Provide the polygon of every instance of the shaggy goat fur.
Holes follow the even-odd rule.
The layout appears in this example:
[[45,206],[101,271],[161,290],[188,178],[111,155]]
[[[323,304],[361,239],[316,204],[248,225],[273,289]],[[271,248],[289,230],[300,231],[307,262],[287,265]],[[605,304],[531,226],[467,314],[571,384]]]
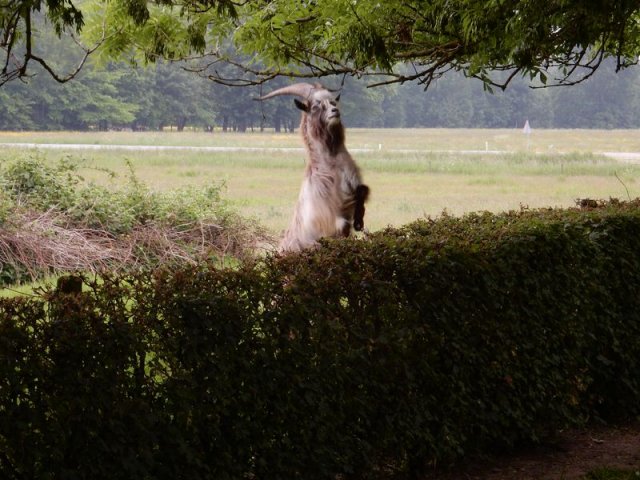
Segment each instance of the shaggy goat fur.
[[296,251],[316,245],[318,240],[323,237],[348,237],[352,227],[359,232],[364,228],[365,203],[369,194],[369,188],[363,184],[359,169],[344,145],[345,135],[337,103],[339,96],[335,97],[330,91],[318,84],[313,85],[302,83],[282,88],[260,98],[262,100],[278,95],[294,95],[301,98],[295,100],[295,104],[302,112],[300,128],[307,155],[307,159],[302,185],[291,223],[280,244],[279,251]]

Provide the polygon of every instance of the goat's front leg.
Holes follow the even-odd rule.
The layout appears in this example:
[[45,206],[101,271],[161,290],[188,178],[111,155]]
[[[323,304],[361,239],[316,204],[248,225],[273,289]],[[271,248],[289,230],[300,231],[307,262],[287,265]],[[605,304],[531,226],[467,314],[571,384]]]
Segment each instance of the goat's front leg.
[[355,190],[354,194],[355,200],[354,217],[353,226],[356,231],[362,231],[364,227],[365,203],[368,198],[370,190],[368,186],[361,183]]

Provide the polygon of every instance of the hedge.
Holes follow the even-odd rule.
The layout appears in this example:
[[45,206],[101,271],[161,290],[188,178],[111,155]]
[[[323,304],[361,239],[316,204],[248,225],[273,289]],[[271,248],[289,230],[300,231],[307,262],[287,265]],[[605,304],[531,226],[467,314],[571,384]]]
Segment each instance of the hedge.
[[597,419],[625,418],[640,412],[640,201],[612,202],[594,209],[555,209],[439,218],[377,233],[365,240],[326,241],[320,248],[289,256],[272,256],[230,271],[204,265],[181,271],[160,270],[88,280],[82,294],[66,294],[53,289],[40,298],[3,299],[0,304],[0,476],[9,479],[294,479],[382,477],[404,472],[415,476],[428,466],[452,463],[467,455],[538,440],[557,429]]

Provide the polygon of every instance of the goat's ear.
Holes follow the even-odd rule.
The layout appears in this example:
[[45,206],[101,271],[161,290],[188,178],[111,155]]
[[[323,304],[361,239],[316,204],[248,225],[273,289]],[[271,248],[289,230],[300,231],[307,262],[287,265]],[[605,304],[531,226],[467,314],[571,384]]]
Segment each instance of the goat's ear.
[[339,94],[335,99],[334,98],[335,102],[339,102],[340,100],[341,94]]
[[297,99],[294,99],[294,102],[297,108],[305,112],[309,112],[309,108],[307,104]]

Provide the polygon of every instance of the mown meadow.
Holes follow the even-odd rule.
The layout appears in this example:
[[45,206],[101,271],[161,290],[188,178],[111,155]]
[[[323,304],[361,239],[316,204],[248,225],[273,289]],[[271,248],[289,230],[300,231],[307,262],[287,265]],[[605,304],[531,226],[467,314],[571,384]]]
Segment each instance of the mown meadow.
[[[455,215],[484,210],[496,212],[527,207],[572,206],[577,198],[607,199],[611,197],[625,198],[638,196],[639,165],[607,157],[602,152],[640,152],[640,132],[632,130],[535,130],[527,136],[521,130],[447,129],[397,130],[350,129],[346,144],[362,168],[365,179],[372,191],[365,221],[368,228],[374,231],[389,225],[399,226],[423,216],[437,216],[444,211]],[[0,132],[0,144],[25,143],[88,144],[92,149],[35,149],[37,156],[53,163],[63,157],[81,162],[83,177],[100,182],[111,182],[104,169],[126,176],[131,164],[139,178],[152,188],[163,191],[182,186],[196,186],[218,182],[224,184],[224,197],[243,215],[256,218],[277,235],[286,227],[297,196],[304,164],[299,134],[267,132],[234,133],[168,132]],[[239,147],[240,151],[148,150],[93,149],[98,145],[212,147]],[[5,146],[0,153],[0,162],[27,155],[34,155],[34,150]]]

